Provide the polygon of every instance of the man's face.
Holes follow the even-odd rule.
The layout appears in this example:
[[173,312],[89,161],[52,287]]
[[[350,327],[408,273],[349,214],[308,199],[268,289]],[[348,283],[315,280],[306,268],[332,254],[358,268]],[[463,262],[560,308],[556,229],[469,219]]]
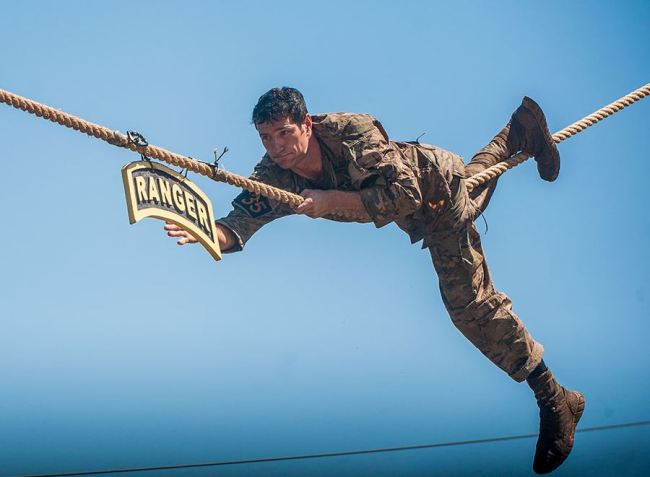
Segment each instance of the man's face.
[[257,124],[256,127],[263,145],[271,159],[279,166],[284,169],[292,169],[302,161],[306,156],[309,144],[309,140],[311,135],[311,117],[307,114],[303,123],[299,124],[294,122],[289,118]]

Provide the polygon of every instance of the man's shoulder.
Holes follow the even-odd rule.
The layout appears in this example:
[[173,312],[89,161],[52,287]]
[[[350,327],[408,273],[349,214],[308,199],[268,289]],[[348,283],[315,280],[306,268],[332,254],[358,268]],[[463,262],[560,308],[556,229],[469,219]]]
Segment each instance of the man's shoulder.
[[387,135],[382,125],[373,115],[363,113],[337,112],[335,113],[325,113],[312,115],[313,129],[317,137],[322,138],[336,138],[343,140],[354,138],[358,138],[370,133],[378,131],[388,139]]
[[376,120],[372,115],[365,113],[343,112],[328,112],[316,114],[311,115],[313,123],[324,127],[337,128],[343,128],[358,124],[371,123]]

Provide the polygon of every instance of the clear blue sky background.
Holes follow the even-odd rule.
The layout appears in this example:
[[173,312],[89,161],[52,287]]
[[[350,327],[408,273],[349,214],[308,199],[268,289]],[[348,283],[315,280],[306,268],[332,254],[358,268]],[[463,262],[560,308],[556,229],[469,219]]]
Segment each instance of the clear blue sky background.
[[[452,325],[440,300],[430,258],[393,225],[383,228],[290,217],[269,225],[250,241],[245,251],[215,263],[201,247],[177,247],[155,219],[129,226],[119,168],[138,156],[0,104],[1,200],[3,225],[0,254],[0,475],[184,463],[415,444],[536,432],[538,412],[528,387],[514,382],[476,351]],[[0,87],[119,130],[137,129],[153,143],[210,162],[214,146],[230,148],[223,162],[227,169],[246,176],[264,152],[248,119],[258,96],[273,86],[290,85],[303,90],[311,112],[350,111],[376,114],[394,139],[421,139],[469,157],[502,127],[525,94],[540,102],[553,132],[650,81],[650,2],[610,2],[370,2],[61,2],[7,1],[2,4]],[[497,287],[507,292],[533,335],[546,346],[546,361],[563,383],[586,393],[588,405],[581,426],[596,426],[650,418],[650,312],[648,183],[650,104],[646,99],[561,145],[562,171],[556,184],[540,182],[532,160],[504,177],[486,215],[490,228],[483,242]],[[333,459],[163,473],[158,475],[313,476],[529,475],[535,440]],[[579,434],[573,456],[555,475],[648,475],[650,428]],[[217,215],[226,215],[237,189],[192,176],[211,197]]]

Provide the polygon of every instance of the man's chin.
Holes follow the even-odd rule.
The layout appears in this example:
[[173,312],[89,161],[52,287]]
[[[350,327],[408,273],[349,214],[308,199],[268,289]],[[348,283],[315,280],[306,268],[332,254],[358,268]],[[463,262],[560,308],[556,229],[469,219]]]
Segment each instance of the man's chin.
[[281,168],[285,169],[289,169],[289,168],[292,163],[291,157],[289,156],[281,156],[283,157],[276,158],[272,158],[273,162]]

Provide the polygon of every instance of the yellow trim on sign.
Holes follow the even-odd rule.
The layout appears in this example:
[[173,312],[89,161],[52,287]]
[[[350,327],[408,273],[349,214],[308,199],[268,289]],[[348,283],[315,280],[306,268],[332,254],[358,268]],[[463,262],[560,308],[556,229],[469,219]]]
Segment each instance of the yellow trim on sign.
[[[147,217],[151,217],[168,221],[175,224],[191,234],[199,241],[215,260],[221,260],[221,252],[218,241],[213,210],[211,202],[207,195],[197,186],[185,177],[173,170],[156,162],[144,161],[136,161],[122,167],[122,175],[129,218],[131,225]],[[134,172],[142,169],[155,170],[163,172],[171,176],[178,185],[189,189],[207,205],[207,211],[203,211],[192,196],[190,201],[184,196],[184,201],[188,200],[191,205],[191,210],[186,210],[186,203],[183,202],[183,211],[202,222],[203,212],[207,213],[207,223],[213,238],[208,235],[200,226],[181,215],[169,210],[149,204],[143,208],[138,209],[138,190],[141,197],[148,194],[149,189],[156,194],[159,203],[161,195],[166,198],[168,196],[167,191],[155,190],[155,186],[147,185],[146,181],[138,186],[134,184]],[[177,200],[172,186],[171,196],[173,201]],[[199,209],[201,213],[197,216]]]

